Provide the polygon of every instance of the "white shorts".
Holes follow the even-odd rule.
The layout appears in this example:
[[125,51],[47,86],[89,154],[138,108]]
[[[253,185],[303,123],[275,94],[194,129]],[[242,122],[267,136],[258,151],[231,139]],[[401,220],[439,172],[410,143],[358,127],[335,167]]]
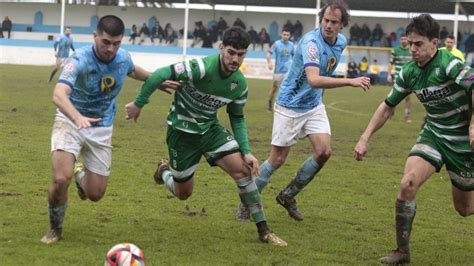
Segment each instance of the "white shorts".
[[273,77],[273,81],[276,82],[282,83],[280,82],[282,82],[284,78],[286,73],[274,73]]
[[58,150],[66,151],[74,155],[77,161],[79,154],[82,154],[84,166],[90,171],[103,176],[109,176],[112,157],[112,145],[111,145],[113,126],[105,127],[91,127],[78,130],[76,125],[62,113],[58,111],[55,117],[52,133],[51,142],[51,152]]
[[274,116],[272,134],[272,145],[282,147],[288,147],[294,145],[298,140],[303,138],[310,134],[327,134],[331,135],[330,125],[324,105],[320,105],[309,111],[304,113],[299,113],[279,105],[275,103],[274,110]]

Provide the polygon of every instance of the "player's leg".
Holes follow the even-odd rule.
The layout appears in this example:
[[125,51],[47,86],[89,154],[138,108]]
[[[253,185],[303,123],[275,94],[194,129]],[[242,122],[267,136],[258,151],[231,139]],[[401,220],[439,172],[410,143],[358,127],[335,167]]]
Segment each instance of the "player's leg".
[[191,196],[193,191],[193,176],[198,167],[200,159],[202,155],[201,144],[201,139],[203,136],[187,133],[168,127],[167,136],[167,141],[169,157],[169,162],[162,159],[154,175],[155,181],[159,184],[164,184],[171,193],[181,200],[185,200]]
[[454,186],[452,186],[453,203],[456,210],[461,216],[466,217],[474,214],[474,190],[472,191],[464,191]]
[[302,164],[295,175],[287,186],[277,195],[277,202],[287,210],[290,216],[296,220],[303,220],[304,216],[297,208],[295,197],[300,191],[310,183],[326,162],[331,157],[331,149],[330,124],[324,106],[319,106],[306,114],[305,122],[302,133],[305,137],[307,134],[313,149],[313,154],[306,160]]
[[62,59],[59,57],[57,57],[56,60],[55,65],[52,70],[50,76],[48,80],[48,83],[50,83],[59,69],[60,69],[62,63]]
[[404,119],[404,120],[406,123],[410,123],[412,122],[411,115],[411,111],[412,107],[411,98],[409,94],[405,99]]
[[47,233],[41,240],[44,243],[49,244],[57,241],[61,238],[62,228],[67,206],[67,192],[73,173],[74,163],[81,149],[81,139],[76,128],[71,122],[61,118],[57,114],[53,127],[51,139],[52,177],[52,182],[49,187],[48,192],[48,205],[49,229]]
[[[404,175],[400,184],[400,191],[397,198],[395,206],[396,218],[395,217],[396,227],[396,235],[397,249],[387,256],[380,258],[380,262],[388,264],[400,264],[410,262],[410,256],[409,241],[416,210],[416,195],[418,190],[429,177],[436,172],[437,168],[441,168],[441,163],[435,159],[439,153],[433,149],[425,145],[420,149],[424,149],[424,155],[418,156],[417,155],[408,157],[405,166]],[[435,157],[430,157],[426,153],[431,153]],[[414,155],[415,145],[414,149],[412,149],[411,155]]]
[[236,183],[239,191],[239,196],[243,205],[249,210],[253,220],[256,224],[260,241],[279,246],[287,246],[287,243],[274,234],[267,225],[265,216],[262,205],[260,194],[254,181],[251,176],[251,171],[244,161],[241,153],[237,149],[234,153],[228,154],[215,161],[215,163],[232,177]]
[[270,90],[269,89],[269,93],[268,98],[269,96],[268,103],[268,111],[273,111],[273,101],[276,93],[281,83],[281,78],[282,74],[274,74],[274,76],[272,86]]

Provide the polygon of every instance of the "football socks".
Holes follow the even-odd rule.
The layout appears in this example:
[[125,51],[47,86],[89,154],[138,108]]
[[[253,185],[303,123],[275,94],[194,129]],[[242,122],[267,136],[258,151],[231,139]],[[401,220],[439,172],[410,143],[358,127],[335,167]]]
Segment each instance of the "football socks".
[[261,203],[261,197],[254,180],[250,177],[245,177],[235,181],[236,182],[239,192],[240,199],[244,206],[248,208],[253,220],[257,223],[262,222],[260,221],[265,221],[265,217]]

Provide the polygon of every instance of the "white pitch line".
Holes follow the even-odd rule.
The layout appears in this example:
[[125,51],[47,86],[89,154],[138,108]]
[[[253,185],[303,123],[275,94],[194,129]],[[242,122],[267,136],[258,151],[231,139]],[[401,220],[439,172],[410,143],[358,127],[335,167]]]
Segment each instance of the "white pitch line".
[[363,113],[352,111],[347,110],[335,107],[336,104],[344,103],[346,101],[341,101],[339,102],[334,102],[328,105],[326,105],[327,107],[328,108],[333,110],[350,114],[352,114],[360,116],[369,116],[369,114]]

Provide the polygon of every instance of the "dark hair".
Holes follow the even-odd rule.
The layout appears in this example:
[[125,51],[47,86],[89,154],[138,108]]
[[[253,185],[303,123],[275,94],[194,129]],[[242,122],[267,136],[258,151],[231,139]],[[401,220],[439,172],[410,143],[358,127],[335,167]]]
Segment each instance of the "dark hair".
[[421,14],[421,15],[414,17],[410,23],[406,28],[406,31],[405,31],[407,35],[414,32],[421,36],[427,37],[430,41],[431,40],[435,38],[439,38],[439,34],[440,28],[439,24],[428,14]]
[[230,28],[224,32],[222,44],[225,46],[230,46],[236,49],[247,49],[250,44],[250,37],[248,33],[240,27],[232,27]]
[[448,35],[447,38],[455,40],[453,39],[455,39],[454,35]]
[[346,3],[342,0],[330,0],[326,5],[322,7],[318,15],[319,17],[319,22],[322,23],[322,19],[323,19],[326,9],[330,7],[331,9],[332,10],[339,9],[341,13],[341,21],[344,28],[348,25],[350,19],[349,10],[349,9]]
[[101,34],[104,32],[112,36],[116,36],[123,35],[124,33],[125,28],[124,24],[122,20],[116,16],[112,15],[108,15],[101,17],[98,23],[97,28],[97,33]]

